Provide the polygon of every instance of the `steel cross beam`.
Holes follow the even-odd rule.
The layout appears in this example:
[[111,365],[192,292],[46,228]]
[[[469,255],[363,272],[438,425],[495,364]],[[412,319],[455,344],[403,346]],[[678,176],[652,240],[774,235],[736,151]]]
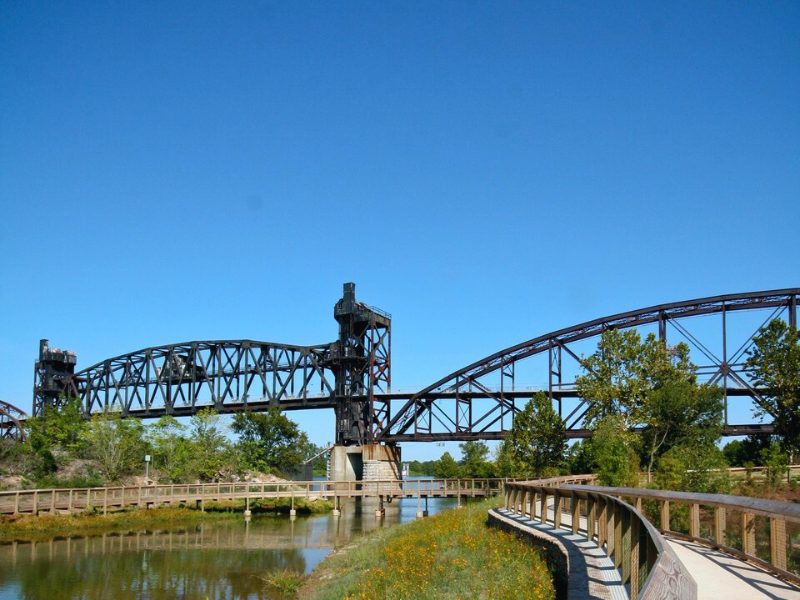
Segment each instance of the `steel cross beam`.
[[[732,353],[728,352],[725,320],[729,312],[750,310],[773,309],[766,322],[787,312],[788,323],[796,325],[796,309],[800,288],[716,296],[653,306],[597,319],[542,335],[492,354],[444,377],[409,397],[394,414],[378,438],[387,441],[401,441],[411,439],[429,439],[433,435],[432,424],[434,420],[442,426],[442,434],[454,439],[462,439],[459,434],[480,434],[486,439],[503,436],[504,428],[494,429],[498,424],[510,423],[518,409],[512,401],[519,397],[514,390],[502,389],[510,365],[547,351],[549,367],[547,392],[551,399],[559,401],[574,392],[574,385],[562,381],[561,361],[563,349],[580,363],[580,358],[567,347],[570,343],[599,336],[608,329],[623,329],[656,323],[661,340],[666,338],[669,323],[693,346],[713,363],[708,367],[701,366],[698,371],[713,369],[707,378],[716,383],[722,375],[727,396],[746,395],[759,403],[761,393],[750,384],[742,362],[733,362],[730,357],[739,360],[750,346],[758,330],[754,331],[742,348]],[[722,359],[718,358],[689,334],[679,321],[693,316],[722,314]],[[577,431],[591,399],[580,399],[579,403],[565,420],[568,428]],[[501,374],[501,390],[491,392],[482,379],[499,370]],[[454,409],[456,416],[469,415],[470,427],[453,427],[447,422]],[[492,400],[489,407],[477,412],[468,398],[482,398]],[[454,397],[457,404],[451,411],[441,405],[449,394]]]
[[11,404],[0,400],[0,439],[8,439],[25,440],[25,431],[22,424],[26,420],[27,416],[25,412]]
[[329,350],[329,345],[298,346],[248,340],[226,340],[222,341],[196,341],[144,349],[105,360],[74,374],[74,383],[85,415],[107,411],[119,411],[122,416],[152,417],[164,415],[187,415],[209,406],[219,412],[232,412],[257,406],[262,410],[273,407],[317,406],[328,402],[334,389],[330,376],[322,364]]

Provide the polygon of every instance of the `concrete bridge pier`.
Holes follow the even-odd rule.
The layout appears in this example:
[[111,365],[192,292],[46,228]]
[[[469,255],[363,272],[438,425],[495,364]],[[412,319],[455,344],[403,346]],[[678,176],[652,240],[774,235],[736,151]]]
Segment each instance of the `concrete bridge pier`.
[[393,480],[398,481],[402,479],[401,453],[399,446],[376,443],[346,446],[344,445],[336,445],[331,449],[330,462],[330,479],[334,481],[362,481]]

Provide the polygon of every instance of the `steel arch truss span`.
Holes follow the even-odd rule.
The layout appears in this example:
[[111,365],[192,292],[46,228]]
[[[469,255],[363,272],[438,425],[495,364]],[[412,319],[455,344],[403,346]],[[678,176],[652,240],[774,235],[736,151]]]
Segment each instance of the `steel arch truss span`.
[[297,346],[247,340],[197,341],[146,349],[112,358],[75,373],[74,378],[85,415],[107,411],[118,411],[124,416],[153,417],[164,415],[190,415],[204,407],[211,407],[222,414],[248,409],[263,410],[272,407],[284,409],[332,407],[333,382],[330,373],[322,365],[331,349],[329,345]]
[[25,440],[25,433],[22,424],[27,418],[26,413],[12,404],[0,400],[0,440],[5,439]]
[[[585,435],[582,422],[591,401],[577,397],[574,380],[568,380],[566,361],[582,367],[582,356],[574,346],[578,341],[598,338],[605,330],[649,326],[656,330],[659,338],[674,344],[682,340],[690,346],[694,362],[698,365],[698,380],[722,386],[726,389],[725,418],[727,433],[731,434],[770,430],[768,425],[729,425],[728,420],[728,398],[734,396],[746,396],[762,406],[761,392],[753,387],[743,365],[757,332],[772,319],[785,318],[792,325],[797,326],[797,306],[800,288],[787,289],[711,297],[655,306],[598,319],[549,333],[497,352],[448,375],[410,397],[393,416],[380,436],[384,441],[499,439],[511,426],[514,416],[531,396],[532,390],[515,388],[518,367],[525,359],[546,355],[542,388],[556,404],[571,437]],[[728,314],[738,311],[762,311],[748,338],[734,347],[728,338]],[[714,344],[705,343],[688,328],[688,318],[714,314],[720,321],[714,328],[717,339]],[[563,399],[574,399],[573,406],[566,412],[562,405]]]

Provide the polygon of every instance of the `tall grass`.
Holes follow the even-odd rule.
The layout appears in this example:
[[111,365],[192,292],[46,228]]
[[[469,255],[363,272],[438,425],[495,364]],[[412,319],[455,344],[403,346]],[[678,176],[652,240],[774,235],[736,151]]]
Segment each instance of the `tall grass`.
[[207,519],[227,519],[233,516],[226,513],[203,513],[199,511],[185,508],[171,508],[167,507],[148,510],[136,509],[117,512],[106,515],[94,514],[56,515],[42,514],[38,516],[28,515],[0,516],[0,540],[36,540],[50,538],[56,536],[89,534],[136,529],[178,527]]
[[447,512],[402,526],[378,531],[349,548],[331,555],[314,572],[301,591],[300,597],[308,600],[425,599],[521,599],[549,600],[555,597],[553,583],[544,560],[536,549],[519,540],[515,535],[486,526],[486,511],[498,501],[490,500]]

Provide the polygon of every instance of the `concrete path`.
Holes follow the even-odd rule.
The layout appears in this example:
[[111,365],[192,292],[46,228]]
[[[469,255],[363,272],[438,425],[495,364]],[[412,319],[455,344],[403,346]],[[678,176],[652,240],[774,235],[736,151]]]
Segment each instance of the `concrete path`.
[[628,600],[627,588],[621,582],[619,572],[615,569],[613,563],[594,541],[590,542],[583,535],[576,535],[565,529],[555,529],[549,524],[544,525],[538,522],[503,509],[493,511],[499,519],[536,537],[557,543],[567,555],[569,576],[568,583],[568,600]]
[[698,600],[800,600],[800,590],[786,583],[757,567],[714,549],[697,543],[671,538],[666,539],[680,560],[688,569],[698,586]]

